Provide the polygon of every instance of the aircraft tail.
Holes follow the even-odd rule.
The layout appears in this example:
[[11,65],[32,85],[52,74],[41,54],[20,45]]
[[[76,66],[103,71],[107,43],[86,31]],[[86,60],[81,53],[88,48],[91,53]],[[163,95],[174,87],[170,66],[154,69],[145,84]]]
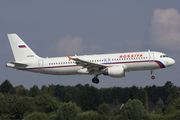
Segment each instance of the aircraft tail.
[[12,50],[15,60],[16,61],[22,61],[30,59],[38,58],[40,57],[36,55],[23,41],[17,34],[9,34],[7,35],[11,46]]

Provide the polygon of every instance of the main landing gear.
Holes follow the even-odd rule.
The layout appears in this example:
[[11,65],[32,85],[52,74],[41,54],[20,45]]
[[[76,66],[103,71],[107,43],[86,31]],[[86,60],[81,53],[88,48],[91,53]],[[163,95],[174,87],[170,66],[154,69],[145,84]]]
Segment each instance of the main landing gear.
[[151,79],[154,80],[155,78],[155,76],[153,74],[153,70],[151,70]]
[[99,82],[98,75],[94,75],[94,78],[92,80],[93,83],[98,84]]

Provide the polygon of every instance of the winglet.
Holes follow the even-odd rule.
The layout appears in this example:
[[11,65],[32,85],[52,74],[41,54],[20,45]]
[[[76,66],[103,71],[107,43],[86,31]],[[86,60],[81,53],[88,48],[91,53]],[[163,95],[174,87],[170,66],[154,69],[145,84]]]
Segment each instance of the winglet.
[[72,57],[68,56],[67,56],[69,59],[69,61],[73,59]]

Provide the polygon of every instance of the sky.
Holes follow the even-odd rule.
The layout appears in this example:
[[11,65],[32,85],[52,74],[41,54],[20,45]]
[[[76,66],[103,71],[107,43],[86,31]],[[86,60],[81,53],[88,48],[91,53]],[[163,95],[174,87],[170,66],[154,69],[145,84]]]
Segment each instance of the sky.
[[[89,84],[99,88],[107,88],[116,86],[119,87],[130,87],[134,85],[141,87],[156,85],[157,86],[163,86],[167,81],[171,81],[175,86],[180,86],[179,74],[180,62],[180,1],[178,0],[150,0],[152,1],[132,0],[92,0],[88,1],[80,0],[58,0],[60,1],[52,0],[33,0],[29,1],[19,0],[14,1],[10,0],[1,1],[0,8],[0,69],[1,73],[0,84],[7,79],[15,86],[22,85],[28,89],[36,85],[40,88],[44,85],[58,84],[68,86],[66,85],[74,86],[81,83],[82,85]],[[93,75],[76,75],[64,76],[48,75],[28,72],[7,68],[5,66],[8,61],[15,61],[6,35],[11,33],[15,33],[38,55],[42,57],[50,57],[73,56],[74,54],[81,55],[116,53],[124,52],[147,51],[147,50],[163,52],[176,61],[174,65],[168,68],[153,71],[156,78],[155,80],[151,80],[150,71],[127,72],[125,78],[114,78],[102,75],[99,76],[100,82],[99,84],[93,84],[92,81]]]

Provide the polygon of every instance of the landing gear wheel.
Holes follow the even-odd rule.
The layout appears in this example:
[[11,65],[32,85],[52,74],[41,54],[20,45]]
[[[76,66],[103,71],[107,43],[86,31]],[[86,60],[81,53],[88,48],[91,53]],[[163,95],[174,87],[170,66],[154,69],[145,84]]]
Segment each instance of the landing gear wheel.
[[93,83],[98,84],[99,83],[99,79],[94,77],[92,80]]
[[151,70],[151,79],[154,80],[155,78],[155,76],[153,74],[153,70]]
[[155,78],[155,76],[150,76],[152,77],[150,78],[154,80]]

